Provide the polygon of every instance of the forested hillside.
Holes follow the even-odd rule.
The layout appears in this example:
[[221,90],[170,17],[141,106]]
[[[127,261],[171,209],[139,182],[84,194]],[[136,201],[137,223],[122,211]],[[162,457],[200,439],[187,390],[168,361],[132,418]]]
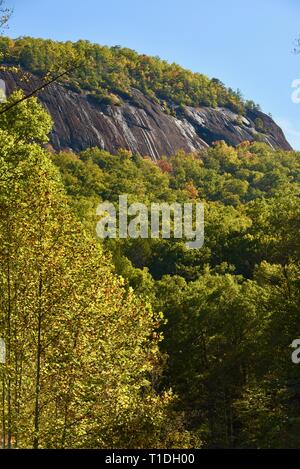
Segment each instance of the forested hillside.
[[[6,346],[6,356],[0,365],[1,444],[8,448],[299,448],[300,368],[291,361],[291,342],[299,336],[300,279],[299,224],[300,153],[271,148],[267,143],[245,141],[234,147],[221,141],[192,152],[179,151],[166,158],[154,159],[119,148],[114,155],[96,146],[81,152],[48,150],[47,145],[53,122],[36,98],[22,100],[23,92],[17,91],[0,107],[0,335]],[[61,44],[24,38],[19,40],[0,39],[6,65],[19,65],[37,74],[49,73],[54,63],[79,58],[85,65],[64,81],[64,85],[89,93],[99,100],[115,100],[115,93],[129,96],[134,86],[169,109],[169,101],[182,105],[226,106],[241,115],[254,104],[244,103],[239,94],[227,89],[219,82],[126,49],[95,46],[85,41]],[[103,201],[117,202],[121,194],[127,194],[129,201],[149,205],[154,202],[202,202],[205,207],[205,243],[201,249],[188,249],[183,239],[96,239],[96,206]]]
[[181,153],[155,164],[146,158],[136,157],[124,151],[114,156],[95,148],[79,154],[64,153],[51,157],[59,168],[72,204],[87,225],[94,231],[93,208],[98,199],[117,202],[118,194],[129,194],[129,200],[149,203],[155,201],[205,201],[205,246],[198,250],[188,250],[182,240],[110,240],[105,242],[104,249],[111,253],[118,273],[127,279],[137,295],[150,301],[155,311],[163,311],[167,322],[161,327],[164,337],[160,347],[165,356],[163,376],[157,385],[159,389],[171,387],[178,396],[177,411],[183,415],[187,430],[198,437],[206,447],[274,448],[299,446],[299,369],[291,360],[291,343],[299,334],[299,216],[300,155],[296,152],[273,151],[264,144],[247,142],[234,149],[221,142],[213,148],[192,155]]

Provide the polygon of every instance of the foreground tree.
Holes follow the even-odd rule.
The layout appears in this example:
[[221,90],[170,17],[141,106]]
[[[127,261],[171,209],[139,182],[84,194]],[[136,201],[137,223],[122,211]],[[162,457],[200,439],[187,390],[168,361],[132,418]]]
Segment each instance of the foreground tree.
[[36,141],[44,141],[52,123],[35,100],[28,100],[15,108],[0,121],[0,314],[0,330],[7,346],[6,363],[2,367],[2,392],[1,405],[3,446],[23,448],[86,447],[124,447],[163,446],[176,444],[177,432],[173,431],[168,409],[172,398],[168,393],[158,397],[153,388],[159,364],[158,343],[160,339],[155,330],[161,321],[161,317],[155,317],[149,305],[135,297],[131,289],[123,289],[123,281],[113,274],[110,262],[96,242],[86,234],[68,206],[58,171]]

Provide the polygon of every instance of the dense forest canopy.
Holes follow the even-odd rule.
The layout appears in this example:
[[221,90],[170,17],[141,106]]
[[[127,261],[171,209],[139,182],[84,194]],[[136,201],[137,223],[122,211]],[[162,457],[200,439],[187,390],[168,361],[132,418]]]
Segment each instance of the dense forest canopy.
[[63,80],[74,90],[80,91],[84,90],[97,100],[117,104],[122,96],[130,96],[132,87],[139,89],[148,96],[163,104],[169,109],[174,105],[225,107],[243,115],[247,107],[253,108],[255,104],[251,101],[245,102],[240,93],[224,86],[221,81],[215,78],[211,79],[204,75],[186,70],[175,63],[171,64],[158,58],[139,54],[133,50],[118,46],[110,47],[97,45],[83,40],[73,43],[69,41],[64,43],[48,40],[25,37],[20,39],[0,38],[0,49],[4,54],[4,62],[18,66],[39,75],[46,74],[57,68],[75,62],[81,64],[80,68]]
[[167,355],[166,365],[159,386],[171,386],[180,398],[176,410],[183,413],[187,430],[209,447],[244,447],[249,448],[298,447],[299,369],[292,363],[290,343],[300,334],[298,317],[299,311],[300,244],[299,240],[300,214],[299,210],[300,156],[298,152],[273,151],[266,144],[245,142],[235,149],[220,141],[213,148],[189,155],[181,152],[168,159],[162,159],[156,165],[150,159],[132,155],[126,150],[113,155],[98,149],[90,149],[78,155],[64,152],[51,157],[59,168],[72,205],[87,226],[94,232],[95,226],[94,208],[101,199],[118,203],[118,194],[127,193],[130,200],[149,204],[154,201],[174,202],[201,201],[205,203],[205,243],[202,249],[188,250],[182,240],[109,240],[104,243],[104,249],[112,254],[117,272],[127,279],[137,295],[149,300],[155,310],[164,312],[167,322],[162,328],[164,336],[160,349]]

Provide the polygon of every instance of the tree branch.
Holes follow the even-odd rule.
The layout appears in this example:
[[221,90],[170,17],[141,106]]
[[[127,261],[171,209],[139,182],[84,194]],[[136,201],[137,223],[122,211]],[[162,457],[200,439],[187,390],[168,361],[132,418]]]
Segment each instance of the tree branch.
[[38,87],[28,94],[26,95],[22,98],[14,102],[0,110],[0,115],[1,115],[7,112],[19,104],[27,100],[46,88],[50,85],[57,81],[59,79],[77,69],[81,66],[77,65],[73,67],[56,76],[46,83]]

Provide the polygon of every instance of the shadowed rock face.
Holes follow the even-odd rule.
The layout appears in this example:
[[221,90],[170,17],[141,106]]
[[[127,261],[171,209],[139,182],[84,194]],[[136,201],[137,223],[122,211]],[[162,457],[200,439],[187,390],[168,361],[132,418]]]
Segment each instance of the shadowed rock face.
[[[281,130],[270,117],[259,111],[248,111],[247,116],[242,118],[228,109],[204,107],[198,108],[189,107],[179,108],[174,108],[176,116],[167,114],[163,108],[136,89],[132,89],[132,97],[123,100],[123,104],[119,106],[100,104],[90,99],[84,92],[80,94],[70,90],[60,84],[53,84],[39,94],[39,99],[48,110],[54,120],[54,128],[49,140],[55,150],[71,149],[77,152],[87,148],[96,146],[115,154],[118,148],[124,148],[130,150],[134,153],[151,156],[154,160],[164,155],[169,156],[174,154],[180,149],[189,152],[210,146],[214,141],[223,140],[234,146],[246,140],[253,141],[258,137],[254,122],[258,117],[263,124],[263,134],[259,134],[259,138],[267,143],[273,148],[288,150],[292,149]],[[23,88],[27,93],[32,85],[22,82],[13,72],[9,70],[0,73],[0,77],[5,81],[7,90],[9,94],[17,88]]]

